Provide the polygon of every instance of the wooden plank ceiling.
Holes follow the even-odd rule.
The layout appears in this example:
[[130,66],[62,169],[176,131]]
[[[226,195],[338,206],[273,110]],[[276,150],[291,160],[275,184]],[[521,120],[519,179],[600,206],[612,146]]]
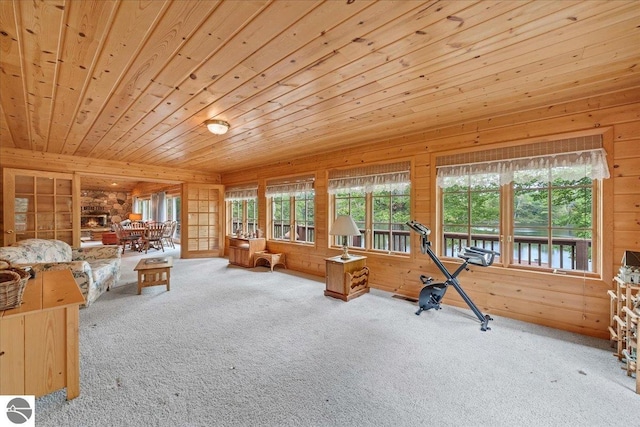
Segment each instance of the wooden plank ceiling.
[[[240,1],[82,0],[1,0],[0,5],[0,147],[13,148],[219,173],[259,166],[394,137],[640,86],[640,3],[636,1],[486,1],[244,0]],[[232,127],[223,137],[210,134],[202,122],[211,118],[227,120]]]

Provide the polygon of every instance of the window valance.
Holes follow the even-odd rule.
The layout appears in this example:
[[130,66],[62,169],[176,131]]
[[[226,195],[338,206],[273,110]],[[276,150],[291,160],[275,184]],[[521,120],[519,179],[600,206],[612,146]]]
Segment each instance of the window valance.
[[293,178],[288,180],[272,181],[267,183],[265,195],[268,197],[285,196],[294,196],[298,194],[306,193],[314,191],[314,179],[311,177],[302,177],[297,179]]
[[354,191],[359,191],[372,192],[378,190],[390,190],[403,189],[411,184],[410,173],[410,162],[395,163],[380,165],[374,165],[366,167],[343,170],[331,171],[329,175],[328,186],[328,194],[334,194],[339,192]]
[[[529,180],[532,176],[543,182],[548,182],[560,175],[565,179],[576,180],[586,177],[593,179],[605,179],[610,177],[606,157],[606,152],[602,147],[602,140],[600,135],[554,141],[550,141],[527,145],[440,157],[437,161],[437,185],[442,188],[447,188],[460,184],[460,178],[475,176],[479,178],[483,175],[498,175],[500,185]],[[548,173],[551,168],[557,171],[555,175]]]
[[248,200],[257,198],[257,185],[250,185],[252,186],[235,187],[231,187],[225,190],[225,200],[229,201],[242,200]]

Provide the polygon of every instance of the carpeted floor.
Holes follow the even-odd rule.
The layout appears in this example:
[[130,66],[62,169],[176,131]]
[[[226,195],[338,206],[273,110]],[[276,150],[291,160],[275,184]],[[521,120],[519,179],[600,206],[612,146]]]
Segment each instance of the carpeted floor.
[[140,256],[126,253],[121,284],[80,313],[81,395],[68,403],[60,391],[36,400],[36,426],[405,426],[414,425],[455,426],[575,426],[638,425],[640,395],[635,394],[635,380],[625,375],[608,342],[498,317],[491,323],[492,331],[482,332],[471,311],[450,307],[414,316],[415,305],[377,290],[347,303],[323,296],[324,279],[277,268],[273,274],[265,267],[246,269],[229,266],[226,259],[174,260],[170,293],[161,286],[145,289],[137,296],[133,267]]

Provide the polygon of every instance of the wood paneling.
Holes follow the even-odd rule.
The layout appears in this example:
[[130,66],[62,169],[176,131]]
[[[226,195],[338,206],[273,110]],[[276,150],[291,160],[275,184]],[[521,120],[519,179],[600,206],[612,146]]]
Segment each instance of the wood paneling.
[[[389,139],[372,139],[365,149],[352,147],[322,155],[282,162],[270,166],[222,174],[222,182],[226,185],[238,185],[251,179],[260,183],[259,194],[263,195],[263,183],[270,177],[314,172],[316,176],[316,195],[322,208],[316,208],[316,224],[327,224],[326,178],[329,170],[385,161],[412,160],[413,217],[435,229],[434,174],[431,153],[454,148],[470,150],[487,145],[500,146],[526,141],[549,139],[558,134],[578,135],[591,132],[602,132],[608,139],[611,179],[606,181],[602,239],[604,244],[602,278],[596,278],[554,274],[495,267],[485,269],[475,267],[459,276],[463,286],[482,311],[604,338],[608,337],[609,300],[606,291],[611,288],[612,275],[617,271],[624,250],[640,250],[640,154],[636,130],[640,122],[640,103],[636,102],[637,88],[619,93],[568,102],[534,110],[432,131]],[[412,253],[410,257],[391,256],[367,253],[371,286],[392,293],[416,298],[422,286],[419,277],[422,273],[441,279],[441,274],[427,257],[420,252],[418,239],[412,239]],[[340,250],[327,248],[327,238],[319,231],[315,247],[268,241],[268,250],[286,253],[288,268],[323,276],[324,258],[337,255]],[[444,297],[446,303],[466,308],[465,304],[453,289]],[[267,224],[266,212],[261,199],[259,224]],[[457,266],[456,262],[444,262],[451,270]]]

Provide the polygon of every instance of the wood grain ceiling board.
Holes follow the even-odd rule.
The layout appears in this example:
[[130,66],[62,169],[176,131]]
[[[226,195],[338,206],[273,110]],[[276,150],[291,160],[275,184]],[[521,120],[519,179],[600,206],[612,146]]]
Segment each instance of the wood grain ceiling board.
[[[58,0],[30,1],[0,1],[0,146],[140,165],[146,164],[213,173],[222,173],[337,150],[346,145],[365,146],[370,142],[493,118],[640,86],[637,65],[640,54],[640,4],[636,1],[565,0],[560,2],[528,1],[428,0],[389,1],[257,0],[233,1]],[[211,117],[230,121],[231,130],[221,137],[210,134],[202,123]]]

